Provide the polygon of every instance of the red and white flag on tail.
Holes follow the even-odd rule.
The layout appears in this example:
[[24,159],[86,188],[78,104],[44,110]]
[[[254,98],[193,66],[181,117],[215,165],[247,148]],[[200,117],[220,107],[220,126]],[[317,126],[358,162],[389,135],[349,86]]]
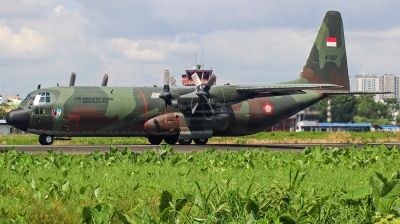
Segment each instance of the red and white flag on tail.
[[330,47],[337,47],[337,41],[336,37],[327,37],[326,40],[327,46]]

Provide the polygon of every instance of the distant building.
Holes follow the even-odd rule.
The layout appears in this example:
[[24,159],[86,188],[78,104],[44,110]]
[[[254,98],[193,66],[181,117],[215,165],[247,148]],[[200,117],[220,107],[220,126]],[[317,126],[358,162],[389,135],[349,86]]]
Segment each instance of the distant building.
[[365,132],[374,131],[374,129],[372,125],[372,123],[319,123],[318,126],[314,127],[315,131],[326,132],[344,132],[342,131],[349,132]]
[[382,101],[386,98],[400,98],[400,76],[392,74],[386,74],[382,76],[377,76],[379,75],[372,73],[367,74],[357,75],[354,78],[352,88],[353,91],[358,91],[381,92],[393,92],[389,94],[378,94],[373,97],[377,101]]
[[318,124],[317,115],[321,113],[318,111],[311,111],[307,108],[307,109],[303,110],[292,116],[283,120],[271,127],[266,130],[267,131],[287,131],[291,132],[293,131],[297,132],[306,131],[315,131],[315,128],[313,129],[309,127],[313,127],[318,126]]
[[386,74],[383,76],[378,77],[380,78],[379,83],[381,91],[384,91],[393,92],[389,94],[383,94],[382,98],[400,98],[400,90],[399,85],[400,77],[393,74]]
[[22,101],[22,100],[18,95],[16,96],[7,96],[3,97],[3,103],[4,103],[10,106],[18,106]]
[[[369,73],[369,74],[356,75],[354,79],[354,91],[360,91],[373,92],[377,92],[381,91],[380,86],[380,78],[377,74],[373,74]],[[376,100],[381,100],[379,93],[378,95],[375,95],[374,98]]]
[[306,131],[315,131],[315,129],[314,127],[318,126],[319,120],[318,122],[317,116],[321,113],[318,111],[310,111],[309,108],[306,108],[306,109],[296,114],[297,119],[296,126],[296,130],[297,132]]
[[376,75],[378,74],[370,74],[372,73],[368,74],[356,75],[354,81],[354,90],[357,91],[371,91],[375,92],[380,91],[379,79],[381,79]]
[[11,128],[12,128],[11,126],[7,124],[6,120],[2,119],[0,119],[0,134],[7,134],[11,133]]
[[376,128],[377,131],[392,132],[398,132],[400,131],[400,127],[396,125],[377,125]]

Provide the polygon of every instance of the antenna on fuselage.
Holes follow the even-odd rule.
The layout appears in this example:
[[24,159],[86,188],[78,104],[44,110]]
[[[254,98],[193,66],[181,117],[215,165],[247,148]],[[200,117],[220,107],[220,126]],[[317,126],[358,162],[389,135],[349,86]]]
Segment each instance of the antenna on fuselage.
[[108,76],[106,73],[103,78],[101,86],[107,86],[108,80]]
[[38,84],[37,90],[38,89],[42,88],[41,87],[41,84]]
[[75,83],[76,75],[73,71],[71,74],[69,86],[74,86]]

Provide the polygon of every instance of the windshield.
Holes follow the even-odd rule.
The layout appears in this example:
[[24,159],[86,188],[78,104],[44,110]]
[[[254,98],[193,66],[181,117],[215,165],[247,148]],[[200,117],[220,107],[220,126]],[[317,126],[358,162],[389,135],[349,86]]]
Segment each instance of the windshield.
[[53,94],[51,92],[45,91],[41,92],[43,91],[38,92],[34,91],[36,92],[29,93],[21,103],[19,106],[20,107],[25,108],[29,110],[32,110],[32,106],[43,105],[49,104],[49,103],[53,102],[55,97],[54,96],[52,97]]

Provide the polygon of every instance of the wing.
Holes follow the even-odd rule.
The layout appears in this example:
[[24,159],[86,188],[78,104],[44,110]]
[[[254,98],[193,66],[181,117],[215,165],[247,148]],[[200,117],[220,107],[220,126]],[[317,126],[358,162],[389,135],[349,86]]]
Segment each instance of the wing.
[[341,86],[330,84],[273,84],[269,85],[262,85],[244,86],[246,85],[241,86],[237,86],[236,88],[238,92],[247,93],[272,93],[274,92],[284,94],[290,93],[294,93],[299,92],[300,94],[302,90],[313,89],[326,89],[339,88],[343,86]]

